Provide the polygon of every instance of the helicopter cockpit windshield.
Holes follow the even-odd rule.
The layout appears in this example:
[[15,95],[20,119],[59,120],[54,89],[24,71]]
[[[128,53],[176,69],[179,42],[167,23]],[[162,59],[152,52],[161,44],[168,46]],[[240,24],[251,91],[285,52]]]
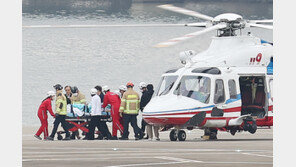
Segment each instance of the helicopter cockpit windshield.
[[171,89],[173,86],[178,77],[179,76],[166,76],[162,77],[160,84],[158,87],[158,89],[156,95],[159,96],[168,94]]
[[174,91],[175,96],[176,95],[180,95],[194,99],[199,101],[203,103],[209,103],[210,91],[210,87],[211,87],[210,83],[210,79],[209,77],[201,76],[183,76],[180,81],[177,87]]

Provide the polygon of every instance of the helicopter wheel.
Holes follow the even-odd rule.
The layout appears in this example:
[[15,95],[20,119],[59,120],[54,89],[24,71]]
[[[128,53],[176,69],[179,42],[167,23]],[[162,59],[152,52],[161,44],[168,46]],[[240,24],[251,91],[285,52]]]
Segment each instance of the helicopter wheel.
[[251,126],[250,124],[249,128],[250,126],[249,131],[252,135],[253,134],[255,133],[257,129],[257,125],[255,121],[253,119]]
[[178,133],[178,140],[181,141],[185,141],[186,139],[186,134],[184,130],[180,130]]
[[207,128],[204,130],[204,136],[208,136],[208,139],[211,140],[216,140],[217,138],[217,129]]
[[57,138],[58,140],[62,140],[63,138],[61,134],[58,134]]
[[246,131],[251,132],[249,133],[253,134],[255,133],[257,129],[257,125],[255,120],[254,119],[250,117],[251,118],[248,118],[244,120],[244,124],[243,129]]
[[174,130],[171,130],[170,135],[170,140],[172,141],[176,141],[178,138],[177,134],[177,130],[176,129],[172,129]]
[[236,134],[237,130],[238,129],[231,129],[230,131],[231,135],[235,136],[234,135]]
[[210,140],[216,140],[217,138],[217,130],[212,130],[211,128],[210,137],[209,136]]

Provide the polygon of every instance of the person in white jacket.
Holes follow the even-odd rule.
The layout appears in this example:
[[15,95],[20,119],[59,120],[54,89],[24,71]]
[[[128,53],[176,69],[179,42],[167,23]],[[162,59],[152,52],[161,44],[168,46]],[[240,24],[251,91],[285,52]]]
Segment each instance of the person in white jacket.
[[89,125],[88,140],[94,140],[94,135],[95,127],[100,127],[101,117],[102,113],[101,102],[100,96],[97,93],[97,89],[93,88],[91,90],[91,97],[92,95],[91,104],[91,113],[90,111],[91,119]]
[[[93,88],[91,90],[91,97],[92,95],[91,104],[91,109],[90,113],[91,119],[89,126],[89,132],[87,135],[87,139],[90,140],[94,140],[94,136],[95,128],[96,126],[100,132],[102,135],[103,136],[107,138],[105,139],[111,139],[112,141],[112,137],[107,126],[105,122],[101,121],[103,118],[104,117],[102,113],[103,109],[102,108],[102,102],[100,97],[100,93],[97,89]],[[99,137],[98,139],[100,139]]]

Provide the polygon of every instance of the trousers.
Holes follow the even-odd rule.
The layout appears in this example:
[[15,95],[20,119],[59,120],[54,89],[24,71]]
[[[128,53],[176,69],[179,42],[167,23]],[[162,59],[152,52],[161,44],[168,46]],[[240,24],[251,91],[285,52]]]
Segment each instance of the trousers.
[[141,129],[143,133],[145,132],[145,128],[147,124],[143,118],[141,124]]
[[124,131],[123,132],[123,136],[121,137],[126,138],[128,138],[129,131],[128,133],[129,125],[130,122],[132,127],[133,127],[134,133],[136,138],[139,137],[139,133],[141,133],[141,129],[138,127],[137,122],[137,115],[133,114],[123,114],[123,121],[124,125],[123,127]]
[[94,140],[94,137],[95,127],[97,127],[99,131],[100,131],[102,135],[108,137],[108,139],[111,135],[105,122],[101,121],[101,120],[103,117],[99,115],[100,116],[91,116],[91,119],[89,125],[89,131],[87,136],[88,140]]
[[121,134],[122,136],[123,134],[124,128],[122,124],[123,124],[122,118],[120,117],[119,112],[119,108],[115,107],[112,106],[111,110],[112,122],[112,136],[116,136],[117,138],[117,131],[119,130]]
[[62,126],[66,134],[66,137],[70,137],[70,134],[68,130],[68,125],[65,120],[65,115],[59,115],[57,114],[54,122],[54,126],[51,134],[50,137],[54,138],[55,135],[57,131],[59,124],[61,123]]
[[40,136],[42,132],[44,134],[44,138],[45,140],[48,136],[48,123],[47,118],[41,117],[43,116],[38,115],[39,119],[40,119],[41,125],[39,129],[35,135]]
[[148,136],[148,137],[152,139],[153,138],[152,127],[153,127],[154,134],[156,138],[159,138],[159,126],[156,126],[147,124],[146,127],[147,125],[147,131],[146,129]]
[[96,126],[98,128],[104,138],[105,137],[110,138],[111,136],[111,134],[105,121],[101,121],[101,123],[100,124]]

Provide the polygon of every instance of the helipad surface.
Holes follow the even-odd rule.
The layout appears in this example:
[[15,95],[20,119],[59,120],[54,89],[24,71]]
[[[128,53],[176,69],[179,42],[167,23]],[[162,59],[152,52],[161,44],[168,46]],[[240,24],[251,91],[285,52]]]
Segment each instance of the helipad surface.
[[39,166],[37,167],[54,166],[74,167],[83,166],[88,167],[107,166],[115,166],[119,167],[130,166],[166,166],[170,167],[187,166],[225,167],[227,166],[236,167],[253,166],[260,167],[273,165],[273,129],[260,129],[253,135],[246,132],[239,133],[233,137],[229,133],[221,132],[218,135],[219,140],[213,141],[204,141],[199,138],[204,133],[201,130],[187,131],[187,140],[184,142],[170,142],[168,136],[169,132],[160,132],[161,141],[150,141],[146,140],[136,141],[132,139],[125,141],[114,141],[98,140],[90,141],[82,140],[60,141],[39,141],[33,137],[34,132],[39,127],[31,128],[27,127],[23,129],[23,158],[22,162],[24,167]]

